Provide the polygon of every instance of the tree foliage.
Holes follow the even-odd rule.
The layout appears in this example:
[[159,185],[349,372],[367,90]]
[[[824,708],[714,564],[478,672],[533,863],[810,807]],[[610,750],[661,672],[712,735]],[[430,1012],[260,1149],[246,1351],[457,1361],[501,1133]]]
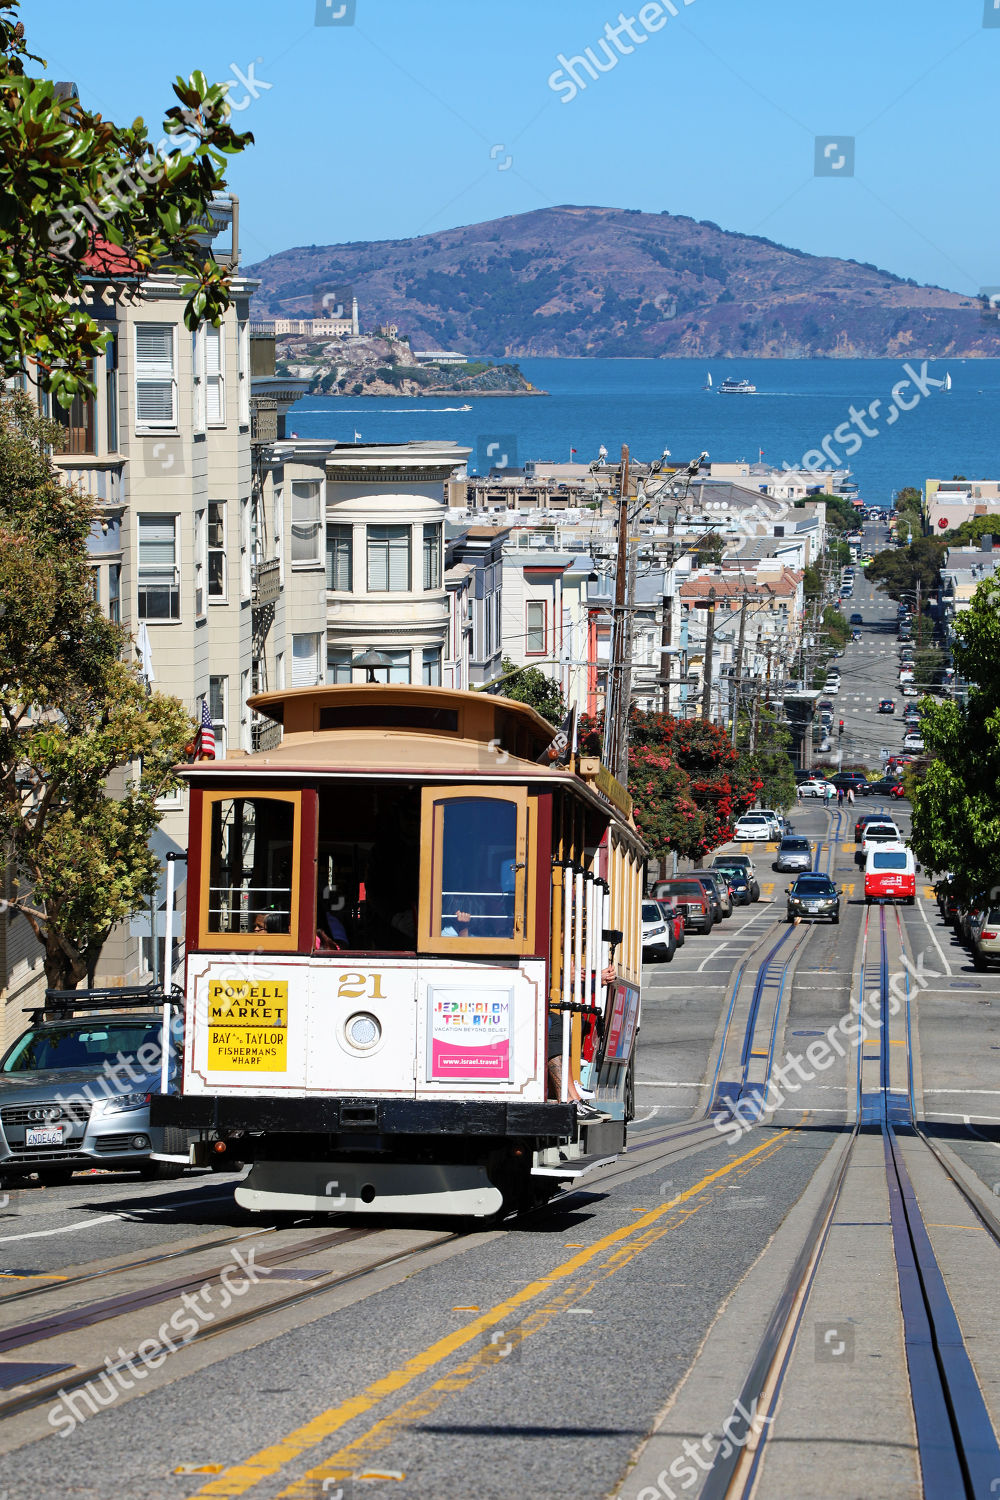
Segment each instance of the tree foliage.
[[134,667],[123,658],[130,645],[126,634],[103,615],[93,598],[86,549],[93,518],[88,499],[61,484],[44,451],[57,435],[52,425],[39,419],[27,397],[18,395],[0,400],[0,740],[0,856],[7,871],[11,911],[23,915],[44,948],[45,973],[50,987],[71,988],[92,972],[112,927],[138,911],[155,888],[158,864],[147,843],[159,819],[155,799],[176,785],[173,770],[194,727],[180,702],[160,694],[148,695]]
[[990,535],[996,542],[1000,542],[1000,514],[994,513],[973,517],[947,532],[944,539],[949,547],[969,546],[978,548],[984,535]]
[[964,705],[952,700],[924,699],[921,727],[928,758],[922,777],[912,776],[910,790],[913,809],[913,845],[919,858],[932,869],[954,871],[965,893],[994,884],[1000,865],[1000,584],[991,578],[978,586],[968,610],[959,615],[955,625],[954,660],[959,674],[972,684]]
[[502,695],[515,701],[528,704],[551,723],[558,725],[564,721],[567,711],[563,694],[557,682],[535,667],[518,668],[509,658],[503,658],[501,666],[501,677],[512,674],[507,682],[501,682]]
[[225,162],[254,139],[232,130],[225,84],[209,84],[200,71],[174,82],[175,105],[166,112],[163,142],[152,142],[142,119],[122,127],[85,108],[78,99],[58,95],[55,83],[25,71],[42,60],[27,51],[17,0],[0,0],[0,201],[0,271],[4,292],[0,316],[0,367],[9,375],[33,364],[44,385],[67,403],[76,391],[93,389],[93,361],[103,350],[108,334],[78,303],[86,270],[104,276],[126,292],[153,267],[183,276],[187,326],[218,319],[229,304],[230,271],[205,254],[203,239],[212,196],[222,189]]
[[[629,790],[634,802],[634,816],[638,831],[655,857],[671,852],[696,859],[730,839],[734,820],[757,800],[763,784],[755,766],[733,748],[723,729],[699,719],[676,719],[666,714],[631,712],[629,723]],[[600,754],[602,727],[600,719],[585,717],[580,724],[580,747],[584,754]]]
[[870,582],[882,585],[890,598],[899,601],[908,593],[914,593],[919,582],[923,602],[927,601],[938,585],[946,543],[933,537],[919,537],[908,546],[884,550],[876,555],[865,570],[865,576]]
[[796,792],[794,769],[789,753],[792,741],[791,733],[771,709],[761,705],[758,711],[754,750],[750,750],[752,719],[750,714],[741,711],[737,731],[737,748],[741,755],[743,765],[753,771],[760,780],[759,799],[765,807],[776,809],[785,808],[794,803]]

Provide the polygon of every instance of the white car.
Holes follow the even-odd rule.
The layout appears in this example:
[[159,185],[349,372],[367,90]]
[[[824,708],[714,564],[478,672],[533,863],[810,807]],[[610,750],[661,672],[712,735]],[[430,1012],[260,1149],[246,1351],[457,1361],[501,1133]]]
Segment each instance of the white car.
[[915,732],[911,732],[904,735],[903,742],[903,748],[910,751],[921,752],[924,750],[924,741],[921,735]]
[[902,687],[902,697],[918,697],[919,693],[915,686],[910,682],[905,682]]
[[824,798],[828,796],[829,783],[825,780],[820,778],[814,778],[799,783],[798,791],[803,797],[807,796]]
[[862,839],[859,854],[859,863],[864,867],[871,847],[887,843],[903,843],[903,837],[897,826],[890,819],[886,818],[866,824],[862,832]]
[[752,841],[761,840],[765,842],[775,840],[778,836],[776,828],[770,818],[758,813],[748,813],[738,818],[734,827],[734,840],[739,841]]

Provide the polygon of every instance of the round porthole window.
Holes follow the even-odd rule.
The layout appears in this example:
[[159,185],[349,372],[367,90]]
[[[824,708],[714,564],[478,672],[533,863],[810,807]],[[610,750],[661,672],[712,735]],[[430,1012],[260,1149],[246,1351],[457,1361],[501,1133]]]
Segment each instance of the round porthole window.
[[368,1012],[360,1012],[349,1017],[345,1025],[346,1040],[359,1051],[370,1051],[378,1045],[382,1036],[382,1028],[376,1017]]

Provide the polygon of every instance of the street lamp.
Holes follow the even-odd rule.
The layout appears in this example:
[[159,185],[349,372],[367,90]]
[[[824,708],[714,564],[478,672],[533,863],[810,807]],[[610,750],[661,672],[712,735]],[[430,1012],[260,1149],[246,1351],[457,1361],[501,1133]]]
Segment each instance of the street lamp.
[[393,665],[392,658],[385,653],[372,648],[361,654],[352,658],[352,668],[365,669],[367,673],[366,683],[375,683],[379,680],[374,676],[377,669],[384,668],[387,672],[386,682],[388,683],[388,671]]

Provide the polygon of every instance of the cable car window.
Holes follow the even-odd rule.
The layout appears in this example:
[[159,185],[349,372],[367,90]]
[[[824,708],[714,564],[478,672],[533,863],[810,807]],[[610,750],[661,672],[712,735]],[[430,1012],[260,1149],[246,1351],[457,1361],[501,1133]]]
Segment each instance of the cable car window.
[[211,806],[210,845],[210,870],[207,919],[207,932],[221,934],[288,934],[292,927],[295,805],[292,801],[250,796],[212,801]]
[[523,788],[484,795],[476,787],[441,791],[427,787],[424,792],[424,854],[421,877],[421,940],[444,952],[453,946],[460,951],[524,951],[527,941],[527,799]]
[[440,916],[441,936],[458,937],[510,938],[513,932],[516,853],[517,811],[513,804],[491,800],[470,798],[448,803],[443,807],[443,875]]

